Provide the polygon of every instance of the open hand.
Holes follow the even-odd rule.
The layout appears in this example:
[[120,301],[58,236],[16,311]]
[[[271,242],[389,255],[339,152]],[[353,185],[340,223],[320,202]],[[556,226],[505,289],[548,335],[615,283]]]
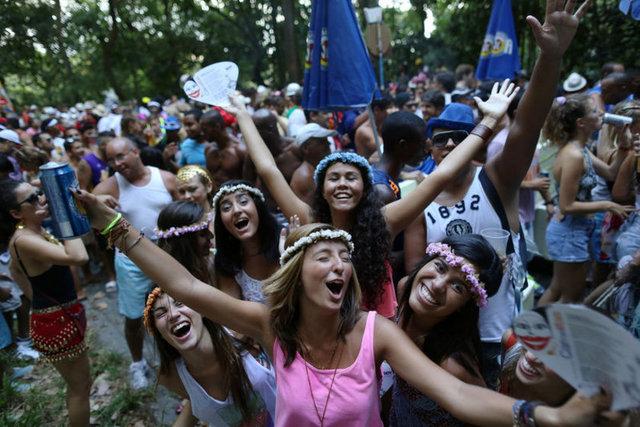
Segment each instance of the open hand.
[[243,112],[247,112],[243,96],[241,95],[229,95],[229,98],[232,105],[224,107],[225,111],[226,111],[235,116]]
[[557,56],[562,56],[569,46],[575,35],[580,20],[585,14],[587,9],[593,0],[585,0],[575,13],[576,0],[567,0],[565,5],[565,0],[547,0],[544,25],[542,24],[534,17],[530,15],[526,18],[532,29],[536,43],[540,48],[542,53]]
[[479,109],[482,113],[484,117],[492,117],[496,122],[499,122],[507,110],[509,105],[518,93],[520,88],[516,86],[508,79],[507,79],[502,82],[501,86],[497,81],[493,87],[489,99],[483,102],[479,97],[474,97],[476,103]]

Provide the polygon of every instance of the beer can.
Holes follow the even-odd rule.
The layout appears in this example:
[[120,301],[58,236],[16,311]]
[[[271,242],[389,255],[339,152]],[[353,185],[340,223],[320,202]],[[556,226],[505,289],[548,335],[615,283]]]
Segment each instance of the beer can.
[[631,124],[633,122],[633,118],[627,116],[605,113],[602,120],[604,124],[609,124],[618,127],[622,127],[625,125]]
[[549,171],[540,171],[540,174],[539,175],[544,178],[549,178],[550,176],[550,175]]
[[88,219],[84,210],[76,201],[71,191],[79,188],[78,181],[74,171],[67,162],[50,162],[40,166],[40,178],[42,189],[46,196],[50,213],[53,220],[54,231],[54,235],[61,239],[67,239],[81,236],[90,231]]

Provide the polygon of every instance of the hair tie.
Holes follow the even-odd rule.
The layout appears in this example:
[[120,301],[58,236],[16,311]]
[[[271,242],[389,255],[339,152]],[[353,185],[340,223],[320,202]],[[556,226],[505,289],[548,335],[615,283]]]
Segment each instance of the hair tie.
[[144,323],[147,329],[152,336],[155,334],[151,325],[151,315],[152,307],[158,297],[165,293],[159,287],[155,287],[149,295],[146,302],[143,314],[144,319]]
[[567,98],[563,96],[560,96],[556,98],[556,101],[558,105],[564,105],[566,102]]

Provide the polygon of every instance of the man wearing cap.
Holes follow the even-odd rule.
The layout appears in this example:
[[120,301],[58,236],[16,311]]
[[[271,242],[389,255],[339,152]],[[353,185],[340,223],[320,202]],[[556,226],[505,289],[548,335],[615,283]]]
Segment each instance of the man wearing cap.
[[307,204],[312,205],[315,188],[315,183],[313,178],[315,169],[318,163],[325,157],[331,153],[330,144],[328,137],[337,135],[337,131],[327,129],[316,123],[310,123],[301,127],[296,136],[296,143],[302,156],[303,162],[294,172],[291,179],[290,185],[294,193]]
[[161,126],[165,133],[157,145],[156,148],[162,151],[162,155],[164,163],[168,170],[175,173],[181,168],[175,158],[176,153],[178,152],[180,141],[179,131],[181,127],[178,117],[174,116],[168,116],[164,121],[164,125]]
[[[482,343],[482,370],[487,385],[494,388],[499,368],[500,342],[505,331],[510,327],[515,316],[521,309],[520,296],[521,286],[526,283],[523,265],[526,260],[526,246],[521,232],[518,214],[520,185],[530,166],[540,131],[555,95],[563,56],[575,34],[580,16],[585,13],[583,5],[574,16],[566,11],[547,11],[544,27],[534,17],[528,17],[540,52],[532,74],[530,85],[520,101],[503,150],[481,167],[476,167],[470,161],[425,210],[424,215],[410,226],[405,234],[406,271],[411,271],[424,256],[426,244],[440,241],[447,236],[482,232],[488,228],[498,228],[509,232],[506,252],[508,265],[498,292],[489,299],[488,306],[480,309],[479,329]],[[438,118],[432,118],[427,124],[427,135],[431,140],[431,154],[438,165],[474,127],[473,110],[464,104],[452,103],[446,107]],[[491,132],[484,137],[488,140]]]
[[43,121],[41,126],[42,132],[46,132],[51,136],[55,151],[56,151],[59,156],[64,156],[64,145],[65,139],[61,136],[62,132],[60,128],[60,122],[55,118],[50,118]]
[[288,84],[285,91],[285,99],[289,104],[290,108],[286,111],[285,116],[288,120],[287,129],[287,136],[295,137],[299,129],[307,123],[306,118],[301,106],[302,102],[302,87],[296,82]]
[[204,138],[207,142],[205,147],[206,165],[213,179],[214,187],[215,192],[222,183],[230,179],[241,179],[244,160],[246,156],[246,147],[237,139],[227,132],[224,119],[218,110],[212,109],[203,114],[200,120],[200,125]]
[[13,171],[8,174],[9,178],[20,181],[22,180],[22,176],[18,162],[11,155],[16,148],[23,145],[19,138],[18,134],[14,131],[9,129],[4,129],[0,131],[0,152],[7,154],[7,158],[13,166]]
[[120,114],[120,109],[119,104],[115,103],[109,108],[109,113],[98,121],[97,127],[98,133],[113,131],[117,137],[121,135],[121,126],[122,114]]

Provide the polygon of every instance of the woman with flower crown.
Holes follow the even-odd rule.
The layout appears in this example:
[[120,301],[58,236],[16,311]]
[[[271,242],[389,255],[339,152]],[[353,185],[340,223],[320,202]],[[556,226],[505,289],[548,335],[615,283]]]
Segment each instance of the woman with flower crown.
[[[145,325],[154,337],[160,358],[158,380],[170,390],[186,399],[179,421],[194,423],[196,419],[214,425],[236,425],[243,423],[254,425],[272,425],[275,408],[275,378],[272,365],[268,361],[264,351],[236,338],[226,329],[156,288],[149,296],[144,313]],[[214,284],[214,276],[211,259],[210,246],[213,235],[210,231],[211,213],[207,213],[201,205],[193,202],[177,201],[168,205],[159,213],[157,230],[158,246],[172,256],[199,280],[205,283]]]
[[[610,398],[605,391],[589,398],[578,395],[561,408],[547,408],[532,402],[517,401],[488,390],[463,383],[428,359],[396,325],[373,312],[360,312],[360,287],[350,259],[354,248],[349,233],[324,224],[309,224],[292,231],[288,237],[280,260],[282,267],[266,281],[265,291],[269,305],[236,299],[198,280],[176,261],[144,237],[119,215],[91,194],[81,190],[76,193],[78,200],[84,203],[94,227],[102,230],[111,243],[124,250],[132,261],[175,300],[190,307],[210,319],[258,340],[273,362],[277,387],[275,426],[304,426],[381,425],[378,378],[381,360],[386,360],[397,375],[437,402],[459,419],[479,425],[523,425],[535,418],[536,425],[587,425],[609,404]],[[473,266],[440,247],[437,258],[460,267],[466,284],[482,299],[483,287]]]
[[485,143],[504,115],[509,104],[519,90],[507,79],[501,86],[496,83],[488,100],[484,102],[477,97],[476,101],[483,116],[482,121],[456,149],[410,194],[395,202],[382,206],[374,190],[371,168],[367,160],[357,154],[337,152],[326,157],[317,165],[314,177],[316,188],[313,209],[295,195],[279,170],[270,152],[262,140],[242,102],[236,98],[232,99],[233,108],[228,109],[236,115],[250,155],[258,173],[287,218],[297,215],[302,225],[315,221],[328,223],[353,235],[356,248],[353,259],[359,275],[358,279],[362,288],[362,309],[374,310],[388,318],[394,318],[397,304],[388,260],[389,242],[413,221],[455,175],[462,165],[470,161],[480,147]]
[[214,226],[217,252],[215,258],[216,281],[219,288],[232,296],[251,301],[265,303],[262,281],[278,270],[280,227],[275,217],[271,214],[266,206],[264,196],[261,191],[246,180],[229,180],[221,185],[213,200],[213,207],[215,214]]
[[[502,263],[496,252],[484,238],[475,234],[448,237],[443,242],[429,244],[426,255],[409,276],[399,282],[399,307],[398,324],[409,337],[429,359],[465,383],[486,387],[482,376],[480,359],[481,353],[478,325],[479,308],[485,306],[488,298],[496,293],[500,285],[502,276]],[[446,426],[457,426],[465,424],[454,417],[451,413],[417,390],[404,380],[391,374],[393,380],[392,399],[389,422],[390,426],[419,425]]]

